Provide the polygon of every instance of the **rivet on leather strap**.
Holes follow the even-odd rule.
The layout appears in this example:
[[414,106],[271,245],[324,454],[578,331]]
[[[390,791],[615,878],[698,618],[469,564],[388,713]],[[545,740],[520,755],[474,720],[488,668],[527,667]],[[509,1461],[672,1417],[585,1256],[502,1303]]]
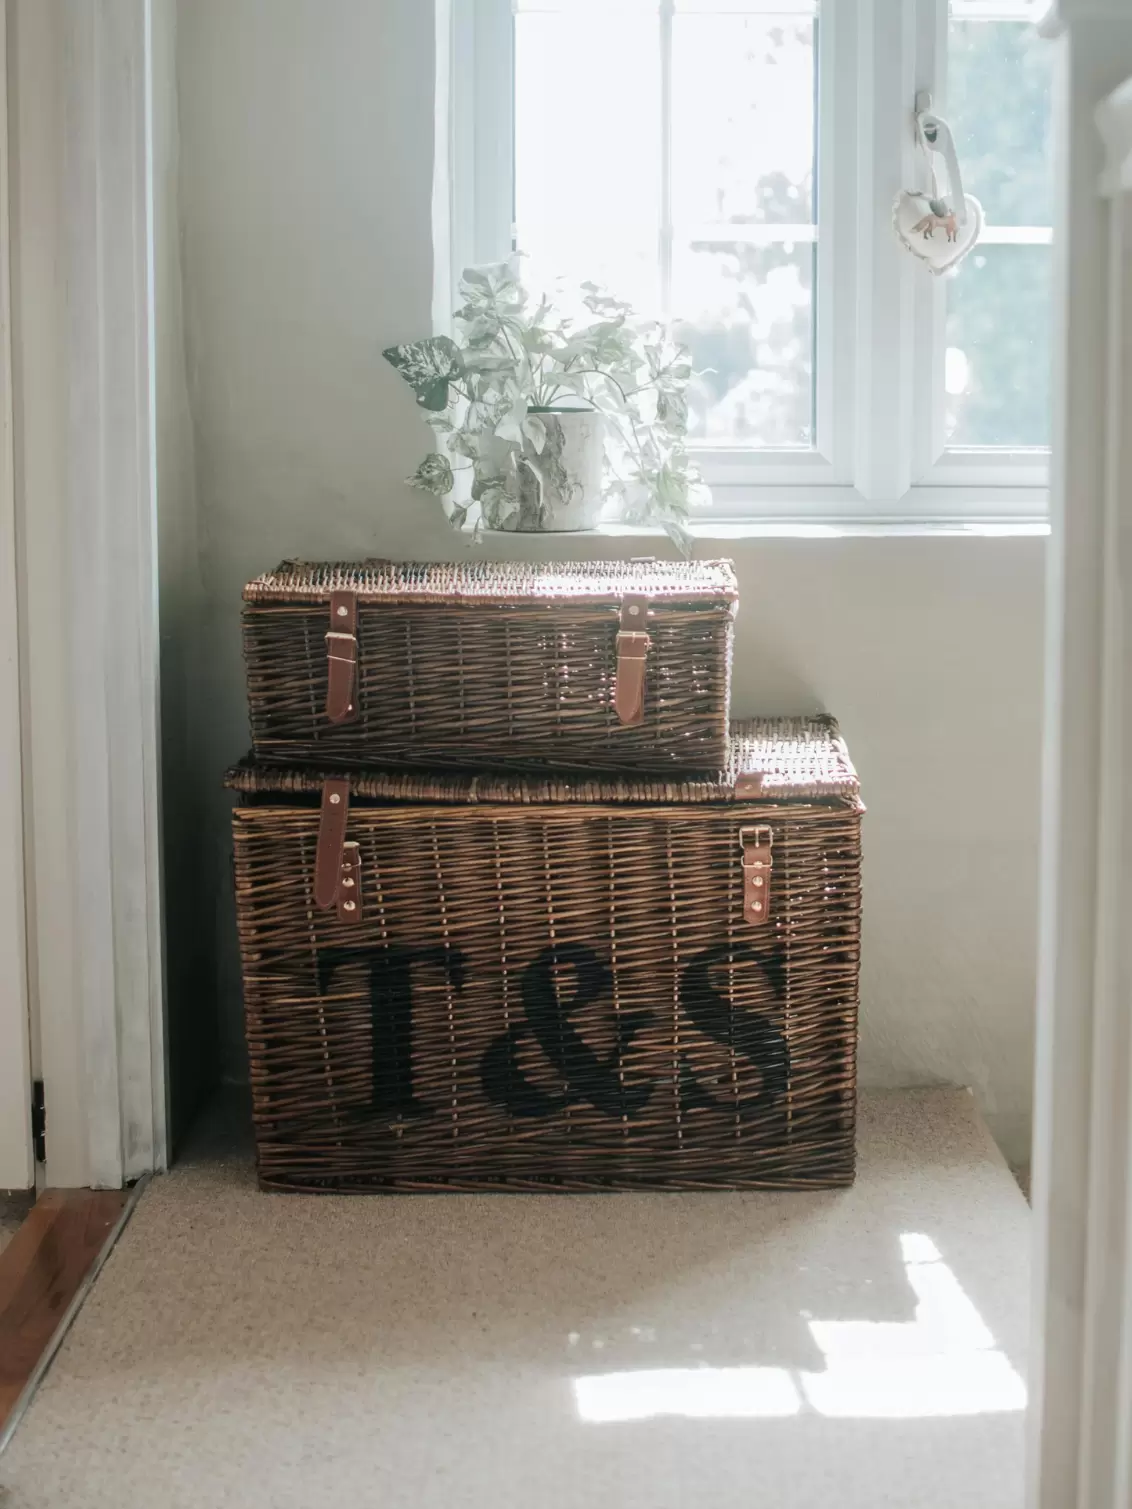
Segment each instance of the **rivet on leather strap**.
[[759,825],[740,829],[740,841],[744,882],[744,918],[751,926],[765,926],[770,919],[771,879],[773,863],[773,833],[768,825]]
[[356,715],[354,698],[355,692],[357,653],[357,601],[355,592],[347,590],[332,592],[330,606],[330,629],[326,636],[328,675],[326,714],[331,723],[343,723]]
[[361,856],[360,844],[351,841],[343,844],[338,891],[336,900],[337,914],[340,921],[353,925],[362,921]]
[[620,615],[620,627],[616,642],[617,650],[617,664],[614,699],[615,710],[622,725],[629,726],[640,724],[644,719],[645,678],[647,653],[651,643],[647,630],[648,597],[634,595],[623,598]]
[[324,782],[316,856],[314,900],[319,909],[327,910],[334,906],[339,896],[350,794],[349,780],[332,778]]

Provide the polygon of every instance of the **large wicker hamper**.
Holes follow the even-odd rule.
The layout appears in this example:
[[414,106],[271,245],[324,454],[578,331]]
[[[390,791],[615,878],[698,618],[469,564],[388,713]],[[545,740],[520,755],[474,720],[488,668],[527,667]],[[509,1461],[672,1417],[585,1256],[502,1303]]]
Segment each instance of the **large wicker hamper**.
[[554,564],[364,565],[286,563],[246,586],[243,627],[253,745],[259,760],[340,768],[367,768],[389,764],[545,766],[583,770],[633,768],[714,771],[725,763],[736,581],[730,563],[640,561]]
[[369,773],[338,779],[247,763],[230,772],[228,784],[243,795],[233,815],[236,888],[260,1182],[270,1188],[362,1190],[822,1187],[850,1183],[854,1166],[855,1067],[860,911],[860,814],[857,780],[832,719],[737,725],[727,772],[706,780]]

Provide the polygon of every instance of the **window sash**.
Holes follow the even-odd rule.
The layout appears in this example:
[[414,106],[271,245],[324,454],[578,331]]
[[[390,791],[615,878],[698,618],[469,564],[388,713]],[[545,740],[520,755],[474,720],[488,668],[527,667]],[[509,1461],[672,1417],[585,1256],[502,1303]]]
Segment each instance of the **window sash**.
[[[915,180],[917,165],[910,109],[946,87],[948,0],[825,0],[818,22],[817,226],[795,227],[796,239],[815,236],[815,445],[779,449],[697,444],[693,451],[714,494],[713,508],[699,519],[1035,520],[1047,509],[1048,451],[945,447],[943,429],[946,290],[942,280],[925,276],[891,236],[891,204],[898,190]],[[452,305],[463,266],[506,258],[514,246],[513,0],[451,0],[450,192]],[[668,132],[662,145],[661,280],[668,301],[674,241]],[[989,245],[1047,239],[1043,228],[991,227],[982,238]],[[712,239],[779,239],[787,227],[713,228]],[[1004,18],[1030,19],[1025,0],[996,0]],[[660,83],[664,121],[671,120],[671,69],[665,65]],[[676,0],[662,0],[659,25],[671,29]]]
[[[996,489],[1026,489],[1036,516],[1048,516],[1049,447],[979,447],[947,444],[945,432],[946,398],[944,382],[948,285],[944,279],[922,279],[923,360],[916,378],[921,396],[916,429],[915,484],[922,489],[952,488],[991,494],[987,507],[995,507]],[[949,54],[948,20],[1038,22],[1047,6],[1044,0],[949,0],[917,0],[925,8],[936,6],[935,30],[924,60],[925,74],[946,111]],[[1052,245],[1052,227],[1001,225],[984,225],[978,248],[1000,245]]]

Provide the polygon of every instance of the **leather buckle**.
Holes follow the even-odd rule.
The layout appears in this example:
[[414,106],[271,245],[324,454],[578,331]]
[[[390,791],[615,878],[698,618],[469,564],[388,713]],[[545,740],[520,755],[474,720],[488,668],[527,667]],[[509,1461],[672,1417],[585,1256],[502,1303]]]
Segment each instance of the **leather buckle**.
[[330,611],[331,627],[325,636],[327,655],[327,686],[326,715],[330,722],[337,724],[350,720],[355,714],[354,696],[358,653],[357,636],[357,600],[354,591],[339,591],[331,594]]
[[744,918],[751,926],[765,926],[770,919],[771,881],[773,866],[773,831],[769,825],[761,824],[740,829],[739,839],[744,880]]
[[[357,641],[355,636],[331,631],[324,636],[328,649],[328,657],[341,659],[350,664],[356,664],[357,648]],[[348,651],[347,654],[335,656],[335,651]]]
[[627,726],[639,725],[644,722],[645,668],[651,640],[646,628],[650,599],[640,595],[626,596],[621,605],[618,632],[616,639],[617,666],[614,693],[614,706],[621,724]]
[[616,642],[619,657],[624,656],[633,656],[635,651],[640,652],[636,658],[643,658],[652,644],[650,637],[646,632],[620,630],[617,635]]

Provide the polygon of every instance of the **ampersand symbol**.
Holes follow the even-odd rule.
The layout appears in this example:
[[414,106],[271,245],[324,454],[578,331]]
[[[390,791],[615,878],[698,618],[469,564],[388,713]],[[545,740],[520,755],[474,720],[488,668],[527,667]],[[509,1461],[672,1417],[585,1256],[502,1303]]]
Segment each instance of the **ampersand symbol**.
[[[611,969],[585,945],[562,943],[544,950],[523,973],[522,997],[529,1030],[563,1082],[563,1093],[553,1096],[530,1082],[520,1068],[517,1049],[524,1027],[513,1027],[492,1042],[481,1063],[481,1077],[486,1097],[520,1117],[545,1117],[586,1100],[604,1114],[620,1117],[639,1114],[650,1099],[653,1087],[650,1083],[625,1084],[620,1073],[624,1058],[638,1032],[651,1020],[651,1012],[619,1012],[616,1021],[617,1044],[609,1060],[601,1060],[570,1023],[570,1017],[611,991]],[[564,1002],[556,985],[555,970],[572,967],[577,980],[574,995]]]

